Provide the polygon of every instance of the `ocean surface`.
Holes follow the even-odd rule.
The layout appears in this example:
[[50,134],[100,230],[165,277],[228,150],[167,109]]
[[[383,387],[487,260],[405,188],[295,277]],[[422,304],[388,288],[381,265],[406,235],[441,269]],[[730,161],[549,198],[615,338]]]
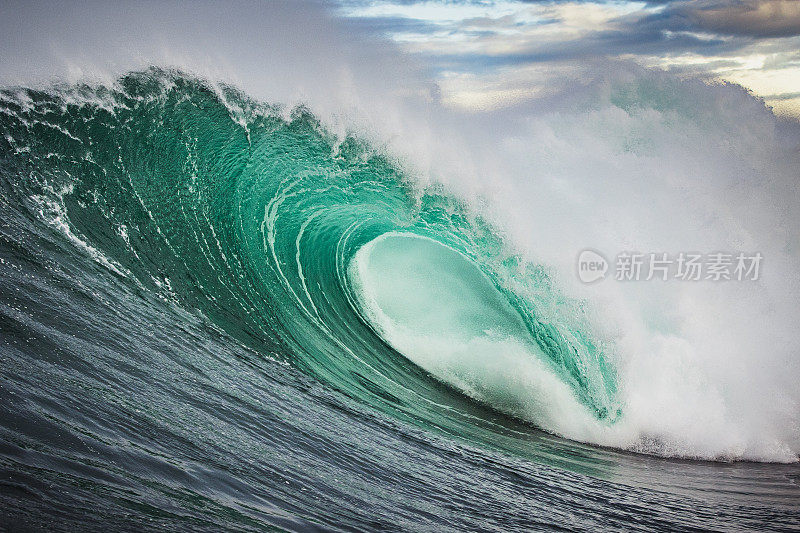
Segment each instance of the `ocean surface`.
[[392,157],[355,135],[333,136],[307,108],[286,109],[180,72],[155,69],[125,75],[111,85],[58,85],[46,89],[4,88],[0,97],[0,529],[64,531],[316,531],[800,531],[800,471],[795,463],[700,460],[674,453],[657,437],[623,439],[627,405],[621,398],[613,348],[595,332],[581,302],[566,295],[545,265],[533,264],[510,252],[502,234],[444,186],[419,186]]

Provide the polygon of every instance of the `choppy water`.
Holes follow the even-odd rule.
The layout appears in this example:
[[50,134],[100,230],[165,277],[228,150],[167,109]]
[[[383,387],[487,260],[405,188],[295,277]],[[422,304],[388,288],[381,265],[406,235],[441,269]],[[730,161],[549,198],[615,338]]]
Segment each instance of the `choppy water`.
[[[114,87],[66,86],[45,91],[6,88],[0,96],[0,524],[11,529],[235,530],[290,529],[463,531],[468,530],[796,530],[800,527],[797,465],[704,462],[662,458],[582,444],[578,440],[612,444],[625,411],[610,350],[582,312],[582,303],[564,296],[543,265],[528,264],[509,252],[501,236],[445,189],[417,187],[393,160],[357,138],[331,136],[308,110],[285,111],[179,73],[154,70],[122,77]],[[658,452],[661,443],[639,440],[634,449]]]

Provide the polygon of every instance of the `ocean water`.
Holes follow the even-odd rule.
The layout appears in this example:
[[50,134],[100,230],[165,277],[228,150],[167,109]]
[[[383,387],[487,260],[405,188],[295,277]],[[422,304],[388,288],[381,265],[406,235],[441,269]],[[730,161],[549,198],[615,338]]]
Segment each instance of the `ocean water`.
[[[446,184],[420,184],[396,158],[358,135],[335,135],[305,106],[288,109],[181,72],[153,68],[125,75],[112,84],[2,89],[0,100],[0,527],[11,530],[271,530],[526,531],[543,529],[596,531],[799,530],[800,514],[796,442],[741,425],[741,438],[696,444],[694,435],[681,442],[671,424],[641,426],[646,407],[635,404],[619,349],[548,264],[533,262],[512,249],[509,236]],[[621,111],[643,95],[622,92],[614,103]]]

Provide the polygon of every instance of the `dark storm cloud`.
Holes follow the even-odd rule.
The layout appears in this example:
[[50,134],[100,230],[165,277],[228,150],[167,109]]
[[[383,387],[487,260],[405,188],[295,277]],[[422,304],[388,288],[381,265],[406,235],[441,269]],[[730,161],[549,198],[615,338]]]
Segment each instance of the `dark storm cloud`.
[[761,38],[778,37],[788,37],[800,35],[800,0],[701,0],[690,2],[686,1],[670,2],[662,12],[642,20],[643,25],[669,30],[700,31],[724,35],[757,37]]

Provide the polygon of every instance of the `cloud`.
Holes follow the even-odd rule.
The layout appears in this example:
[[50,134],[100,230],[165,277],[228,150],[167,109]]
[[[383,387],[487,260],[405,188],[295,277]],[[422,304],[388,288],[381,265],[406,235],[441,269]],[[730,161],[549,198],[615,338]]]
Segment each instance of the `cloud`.
[[[787,92],[782,88],[800,76],[797,52],[800,47],[800,0],[650,0],[645,2],[591,1],[523,1],[513,0],[445,2],[386,0],[375,2],[363,0],[340,0],[344,6],[337,13],[347,19],[357,21],[360,29],[389,37],[436,72],[446,100],[453,102],[510,101],[520,93],[521,74],[538,65],[558,70],[566,63],[607,58],[633,60],[641,64],[697,76],[747,83],[764,95]],[[479,79],[488,83],[482,97]],[[770,70],[780,70],[780,74],[769,74]]]
[[800,35],[800,3],[796,0],[740,0],[734,1],[707,0],[699,2],[681,2],[672,4],[666,12],[668,16],[683,20],[686,27],[723,35],[732,35],[756,37],[786,37]]

